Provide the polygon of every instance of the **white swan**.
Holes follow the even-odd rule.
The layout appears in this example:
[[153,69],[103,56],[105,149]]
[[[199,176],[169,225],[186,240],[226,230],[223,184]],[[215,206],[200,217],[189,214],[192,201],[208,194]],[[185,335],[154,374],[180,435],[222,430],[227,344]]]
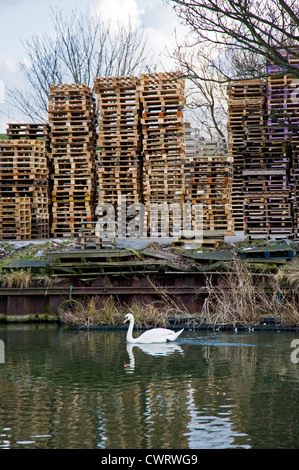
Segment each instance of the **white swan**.
[[161,328],[157,328],[151,329],[143,333],[137,338],[133,338],[132,334],[134,323],[134,318],[132,314],[128,314],[125,316],[124,323],[129,322],[129,327],[127,332],[126,341],[129,343],[141,343],[145,344],[154,343],[163,343],[168,341],[172,341],[176,340],[178,336],[182,333],[184,328],[177,332],[175,332],[169,329]]

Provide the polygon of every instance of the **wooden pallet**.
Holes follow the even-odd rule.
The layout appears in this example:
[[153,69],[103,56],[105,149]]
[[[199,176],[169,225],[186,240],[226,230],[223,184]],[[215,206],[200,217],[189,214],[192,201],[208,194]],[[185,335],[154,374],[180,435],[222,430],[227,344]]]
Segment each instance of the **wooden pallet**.
[[[286,101],[287,89],[290,84],[289,78],[285,75],[280,76],[276,74],[267,78],[267,83],[257,80],[235,82],[230,84],[228,90],[228,114],[229,146],[230,153],[234,158],[233,201],[233,209],[236,227],[244,227],[247,234],[253,235],[278,233],[277,218],[281,218],[281,231],[287,235],[293,233],[290,225],[292,217],[289,215],[286,223],[282,213],[269,202],[277,195],[288,201],[292,192],[292,182],[288,171],[289,161],[286,149],[283,149],[283,140],[291,136],[288,131],[276,121],[278,111],[286,118],[287,99]],[[259,196],[264,198],[267,202],[257,209],[256,200]],[[243,206],[245,196],[247,203]],[[264,219],[264,214],[268,215]]]
[[0,198],[0,240],[6,240],[10,239],[19,240],[31,239],[31,198],[29,197],[6,198]]
[[189,180],[187,198],[194,204],[203,204],[203,230],[224,230],[228,234],[233,234],[234,226],[232,215],[232,189],[233,161],[232,157],[227,154],[212,155],[213,149],[217,150],[217,146],[212,145],[203,148],[210,154],[204,155],[190,156]]
[[184,91],[185,81],[177,74],[158,73],[156,74],[141,74],[137,88],[139,92],[141,107],[141,115],[142,149],[144,162],[143,187],[143,195],[145,203],[153,201],[168,201],[172,200],[182,202],[186,191],[185,176],[185,145],[184,134],[185,128],[182,111],[185,103]]
[[8,123],[8,127],[6,132],[9,139],[13,139],[36,140],[45,140],[46,150],[49,150],[49,125],[46,123]]
[[[46,149],[46,144],[44,140],[16,138],[0,141],[0,177],[1,181],[0,192],[0,202],[2,205],[2,211],[6,211],[9,216],[15,217],[20,222],[21,226],[15,226],[16,234],[16,239],[37,238],[41,238],[48,236],[49,220],[49,164]],[[13,232],[13,224],[2,226],[3,233],[3,237],[10,238],[15,238]],[[25,200],[27,205],[27,213],[25,217],[20,218],[17,214],[22,210]],[[47,221],[47,230],[43,221],[43,228],[40,230],[41,225],[38,220],[41,220]],[[28,227],[29,222],[31,226],[29,231]],[[30,216],[29,218],[28,211],[30,211]]]
[[271,236],[278,235],[287,237],[293,235],[293,225],[292,204],[288,195],[284,195],[280,193],[272,196],[265,192],[258,195],[247,195],[244,201],[244,212],[246,223],[245,233],[250,236],[255,236],[258,234]]
[[52,236],[77,236],[82,220],[93,217],[96,191],[96,163],[95,152],[97,119],[95,98],[91,89],[84,85],[56,85],[51,87],[49,99],[49,120],[51,143],[50,154],[53,162],[52,179]]
[[80,247],[84,250],[92,245],[95,248],[99,250],[108,248],[115,249],[116,245],[116,233],[114,225],[112,225],[113,228],[109,237],[109,233],[106,229],[105,235],[99,231],[99,222],[91,221],[85,221],[81,223],[81,228],[79,234],[79,243]]
[[119,197],[123,194],[128,196],[131,202],[141,202],[141,180],[142,176],[141,143],[141,138],[139,130],[140,120],[140,106],[137,88],[138,79],[133,76],[123,76],[121,77],[96,77],[94,83],[99,105],[99,122],[97,161],[97,173],[98,183],[97,202],[116,205]]

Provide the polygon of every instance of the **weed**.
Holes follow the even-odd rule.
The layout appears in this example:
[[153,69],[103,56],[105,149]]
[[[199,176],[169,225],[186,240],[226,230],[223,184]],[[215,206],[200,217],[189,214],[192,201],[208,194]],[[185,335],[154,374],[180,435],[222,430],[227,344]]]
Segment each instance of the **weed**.
[[269,276],[267,285],[260,282],[260,278],[256,278],[244,262],[237,260],[232,263],[233,271],[226,274],[219,282],[216,287],[209,278],[207,282],[208,294],[203,307],[203,317],[205,322],[214,325],[233,325],[252,326],[260,323],[263,316],[270,316],[275,318],[277,324],[294,325],[299,324],[298,295],[294,289],[284,289],[281,285],[281,273],[278,275]]
[[135,324],[137,327],[144,327],[148,328],[154,326],[166,327],[168,323],[168,318],[167,314],[165,310],[159,308],[152,303],[148,304],[144,304],[137,302],[131,302],[127,307],[126,313],[130,313],[134,315]]
[[1,276],[1,283],[2,287],[11,288],[13,287],[22,289],[25,288],[29,287],[32,283],[32,276],[30,271],[18,270],[15,271],[7,272]]
[[148,328],[154,326],[166,327],[169,322],[169,313],[173,317],[182,311],[172,306],[170,309],[171,301],[169,301],[169,305],[165,305],[161,308],[161,302],[147,304],[133,300],[127,304],[120,305],[113,296],[107,298],[103,298],[95,296],[84,301],[79,305],[75,303],[70,307],[66,308],[61,314],[61,321],[69,324],[90,326],[91,325],[118,325],[122,323],[126,313],[133,313],[136,327],[144,327]]
[[101,299],[100,297],[93,297],[84,301],[79,306],[77,303],[72,307],[66,308],[61,314],[61,321],[65,323],[80,325],[93,325],[106,324],[110,325],[119,324],[123,316],[119,312],[115,303],[114,298],[111,296],[108,298]]

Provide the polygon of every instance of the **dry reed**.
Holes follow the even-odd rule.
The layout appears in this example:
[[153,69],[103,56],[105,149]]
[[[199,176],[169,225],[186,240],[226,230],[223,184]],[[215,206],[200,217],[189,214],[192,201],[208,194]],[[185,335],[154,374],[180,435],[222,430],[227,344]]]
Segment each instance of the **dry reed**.
[[145,303],[144,300],[137,301],[133,300],[126,304],[120,304],[113,296],[103,299],[97,296],[73,304],[64,309],[60,314],[60,318],[63,323],[86,326],[103,325],[118,325],[122,323],[126,313],[130,313],[134,314],[135,324],[137,328],[163,327],[167,327],[170,318],[186,315],[187,314],[177,307],[173,299],[168,296],[165,291],[159,291],[161,299],[156,302]]
[[32,283],[32,275],[30,271],[18,270],[13,271],[9,272],[5,272],[1,277],[1,286],[5,288],[20,288],[18,289],[28,288]]
[[281,283],[281,274],[269,276],[262,281],[262,276],[258,277],[254,275],[246,264],[240,260],[232,262],[233,270],[222,277],[216,286],[209,278],[207,282],[208,296],[205,301],[202,313],[202,321],[212,325],[226,325],[235,326],[239,325],[247,327],[259,324],[264,317],[270,317],[274,318],[277,324],[290,325],[295,325],[299,324],[298,294],[296,290],[285,288]]
[[113,296],[110,297],[106,298],[93,297],[81,302],[77,302],[65,309],[61,313],[61,321],[65,323],[76,325],[85,325],[90,326],[107,324],[108,325],[120,324],[122,318],[116,306]]

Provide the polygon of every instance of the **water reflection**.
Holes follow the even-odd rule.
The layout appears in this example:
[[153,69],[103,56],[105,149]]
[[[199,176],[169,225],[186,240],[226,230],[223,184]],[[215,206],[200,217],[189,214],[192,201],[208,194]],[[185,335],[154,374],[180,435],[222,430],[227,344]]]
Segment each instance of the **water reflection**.
[[190,420],[188,424],[189,432],[187,433],[188,439],[188,447],[192,449],[225,449],[238,447],[243,448],[250,448],[249,444],[242,444],[238,445],[238,437],[247,438],[246,434],[242,433],[236,433],[233,429],[233,424],[230,419],[231,413],[231,409],[230,405],[223,405],[219,407],[224,410],[218,412],[218,416],[211,416],[204,414],[204,411],[198,411],[194,398],[195,390],[190,387],[188,399],[188,407],[190,415]]
[[134,347],[139,349],[144,353],[153,356],[168,356],[176,352],[183,355],[184,353],[183,349],[178,344],[174,343],[157,343],[149,344],[127,343],[126,348],[129,358],[129,363],[125,363],[125,368],[128,373],[134,372],[135,368],[135,358],[133,350]]
[[126,345],[125,332],[73,331],[52,325],[0,326],[0,338],[5,344],[5,363],[0,364],[0,448],[106,448],[139,449],[168,448],[172,449],[248,447],[259,448],[298,448],[299,366],[290,360],[291,344],[297,333],[247,333],[241,334],[184,332],[184,336],[176,343],[150,345]]

